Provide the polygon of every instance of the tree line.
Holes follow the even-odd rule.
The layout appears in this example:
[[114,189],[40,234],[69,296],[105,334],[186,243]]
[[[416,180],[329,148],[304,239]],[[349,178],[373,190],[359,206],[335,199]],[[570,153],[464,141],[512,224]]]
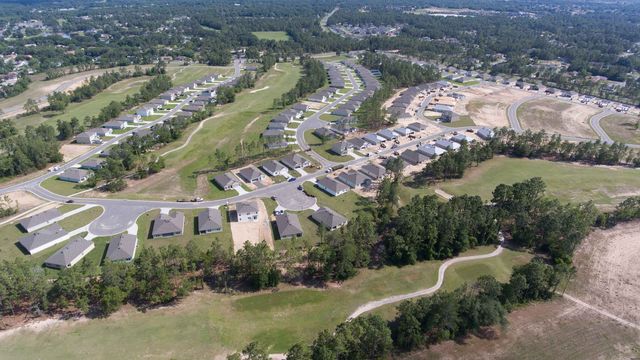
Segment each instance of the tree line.
[[286,93],[282,94],[280,99],[274,99],[274,108],[282,108],[295,103],[300,99],[305,97],[325,85],[327,77],[326,70],[321,61],[307,57],[302,57],[301,61],[303,68],[303,76],[299,79],[294,87]]

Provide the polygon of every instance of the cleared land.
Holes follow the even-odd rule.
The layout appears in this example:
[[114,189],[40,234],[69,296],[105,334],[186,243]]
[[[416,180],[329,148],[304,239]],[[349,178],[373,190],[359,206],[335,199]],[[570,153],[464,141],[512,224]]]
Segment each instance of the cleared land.
[[613,140],[618,142],[640,144],[640,128],[635,128],[640,120],[640,117],[625,115],[617,115],[619,114],[605,117],[600,121],[600,125]]
[[290,40],[290,37],[286,32],[282,31],[257,31],[251,33],[256,36],[258,39],[262,40],[266,40],[285,41]]
[[[233,296],[216,294],[206,291],[196,293],[175,306],[151,310],[143,313],[127,308],[106,319],[102,319],[63,323],[26,336],[21,336],[24,332],[0,340],[4,355],[11,358],[34,357],[44,357],[51,359],[78,357],[89,353],[95,359],[120,357],[183,358],[211,358],[212,354],[220,355],[239,349],[253,339],[272,345],[269,352],[284,352],[292,344],[299,341],[311,341],[321,329],[331,329],[359,305],[367,301],[395,294],[404,293],[433,285],[436,280],[436,271],[441,262],[434,261],[401,268],[387,267],[380,270],[362,270],[358,276],[341,284],[322,290],[282,287],[281,291]],[[499,256],[486,261],[509,265],[492,267],[505,272],[492,274],[504,279],[508,277],[512,266],[528,261],[529,255],[508,250]],[[483,274],[476,269],[466,271],[462,269],[469,265],[463,263],[451,268],[462,273],[473,273],[474,278]],[[493,251],[492,246],[473,251]]]
[[[473,124],[482,126],[486,126],[491,128],[509,126],[507,115],[507,109],[509,105],[521,99],[531,95],[525,91],[493,84],[484,84],[465,89],[455,92],[465,95],[465,98],[459,101],[453,110],[460,115],[463,120],[467,115]],[[463,127],[468,125],[459,125]]]
[[590,138],[597,138],[596,133],[590,128],[589,119],[601,110],[586,105],[545,98],[541,98],[526,102],[519,107],[517,111],[518,118],[523,128],[538,131],[543,129],[548,133],[558,133],[563,135]]
[[534,177],[541,177],[547,185],[547,195],[555,197],[564,202],[575,202],[592,200],[596,205],[609,207],[618,203],[630,196],[640,194],[640,177],[636,170],[623,168],[611,167],[589,166],[540,160],[519,159],[502,157],[497,157],[468,170],[463,179],[445,182],[438,185],[446,192],[455,195],[469,194],[479,195],[485,200],[490,200],[495,187],[500,184],[510,184]]
[[273,249],[274,245],[273,235],[270,222],[269,221],[269,214],[263,202],[259,200],[254,200],[258,207],[258,220],[255,222],[240,222],[234,221],[230,223],[233,240],[233,247],[235,252],[242,248],[247,241],[252,244],[258,244],[264,241]]

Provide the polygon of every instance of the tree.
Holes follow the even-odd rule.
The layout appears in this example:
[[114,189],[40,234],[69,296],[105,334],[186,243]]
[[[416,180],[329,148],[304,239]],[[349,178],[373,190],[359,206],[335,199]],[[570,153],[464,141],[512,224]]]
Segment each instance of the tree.
[[286,356],[286,360],[311,360],[311,352],[309,348],[305,345],[300,343],[296,343],[287,351]]
[[116,311],[121,307],[124,302],[126,298],[127,294],[119,288],[114,286],[110,286],[101,291],[100,305],[101,311],[103,315],[107,316]]
[[39,107],[36,101],[31,98],[28,98],[23,106],[23,108],[27,114],[31,114],[36,113],[39,111]]

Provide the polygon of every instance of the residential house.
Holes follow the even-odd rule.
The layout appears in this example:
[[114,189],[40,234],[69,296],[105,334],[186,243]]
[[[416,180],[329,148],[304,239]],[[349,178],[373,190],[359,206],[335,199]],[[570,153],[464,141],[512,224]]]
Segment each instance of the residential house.
[[81,260],[91,251],[95,248],[94,242],[78,237],[73,237],[68,244],[45,260],[44,265],[48,267],[59,269],[67,268],[71,267]]
[[344,155],[348,155],[349,151],[349,150],[353,148],[351,144],[349,142],[345,141],[341,141],[332,145],[331,149],[330,147],[331,152],[337,155],[344,156]]
[[327,94],[323,92],[316,92],[308,97],[309,102],[310,101],[317,102],[325,102],[329,99],[327,99]]
[[430,158],[433,158],[442,154],[446,152],[446,150],[432,145],[424,145],[417,148],[417,151],[422,154]]
[[386,169],[383,167],[379,165],[371,163],[368,163],[360,168],[360,172],[373,179],[376,180],[380,179],[386,176]]
[[120,121],[122,121],[128,123],[137,123],[141,121],[141,116],[136,114],[125,114],[116,118],[115,120]]
[[427,156],[426,156],[419,152],[412,150],[405,150],[402,154],[401,152],[400,158],[406,162],[413,165],[417,165],[422,163],[428,159]]
[[381,130],[376,134],[382,137],[387,140],[392,140],[397,139],[398,135],[396,133],[389,129],[383,129]]
[[460,134],[455,135],[449,139],[451,141],[462,144],[463,142],[470,143],[474,141],[474,139],[464,134],[460,133]]
[[89,130],[76,135],[76,143],[79,144],[93,144],[98,143],[100,142],[100,138],[96,131],[90,130]]
[[316,181],[316,185],[317,187],[333,196],[338,196],[343,194],[349,191],[349,187],[346,185],[333,179],[328,177],[324,177]]
[[138,137],[153,136],[153,129],[151,128],[144,128],[140,129],[137,129],[132,132],[132,135]]
[[136,235],[128,234],[121,234],[111,238],[108,245],[107,250],[105,257],[112,261],[124,261],[126,262],[131,261],[134,259],[137,247],[138,240]]
[[64,181],[72,182],[77,183],[81,183],[87,180],[91,176],[91,172],[86,170],[80,169],[72,168],[66,170],[61,174],[59,175],[58,179]]
[[427,129],[427,126],[424,124],[417,122],[416,122],[409,124],[407,127],[412,130],[418,132],[423,131]]
[[414,130],[410,129],[406,127],[400,127],[393,130],[394,132],[402,136],[407,136],[414,133]]
[[212,208],[208,208],[200,212],[197,217],[198,223],[198,233],[202,235],[202,234],[206,234],[218,232],[221,232],[223,224],[221,214],[219,210]]
[[113,133],[113,129],[109,128],[93,128],[87,131],[95,132],[99,137],[111,136]]
[[149,105],[146,105],[144,106],[143,106],[136,111],[136,114],[142,117],[154,115],[153,114],[155,108],[153,106]]
[[334,230],[346,225],[348,221],[347,218],[327,207],[323,207],[318,210],[311,215],[312,219],[329,230]]
[[35,231],[19,239],[19,243],[28,253],[32,255],[58,244],[65,240],[66,240],[68,233],[61,226],[56,223],[51,224],[51,225]]
[[81,163],[81,168],[91,170],[97,170],[101,168],[102,168],[102,162],[103,164],[106,160],[102,158],[91,158]]
[[314,129],[313,134],[321,139],[324,138],[326,139],[333,138],[337,135],[329,128],[325,127]]
[[193,113],[192,112],[182,111],[178,111],[174,113],[173,117],[177,119],[188,119],[192,117],[193,115]]
[[283,130],[285,129],[287,125],[286,123],[274,122],[270,122],[267,127],[268,130]]
[[258,221],[258,211],[259,213],[258,207],[254,200],[249,202],[240,202],[236,204],[236,213],[238,222],[254,222]]
[[127,123],[123,121],[112,120],[107,122],[102,125],[103,128],[106,128],[118,130],[124,129],[126,127]]
[[310,108],[309,105],[301,103],[297,103],[292,106],[292,109],[300,111],[304,112],[302,113],[309,111]]
[[243,180],[245,180],[245,182],[253,184],[254,183],[259,182],[265,179],[265,175],[256,168],[256,167],[252,165],[245,168],[241,169],[238,173]]
[[204,110],[204,106],[197,105],[193,104],[192,104],[182,107],[182,111],[194,113],[199,112]]
[[287,174],[287,169],[280,163],[274,160],[267,160],[261,164],[261,168],[268,174],[271,176],[276,176],[283,175]]
[[447,140],[441,139],[435,142],[435,146],[439,147],[446,150],[455,150],[459,149],[461,145],[458,143]]
[[302,156],[297,153],[287,155],[279,160],[284,165],[293,170],[300,169],[311,166],[311,162]]
[[160,214],[154,219],[152,228],[151,237],[153,238],[170,237],[184,234],[183,233],[185,218],[184,213],[180,212],[176,212],[173,214]]
[[478,136],[484,140],[488,140],[492,139],[495,135],[494,131],[488,128],[480,128],[482,129],[478,129],[476,133]]
[[375,134],[371,133],[366,135],[362,138],[362,139],[367,142],[368,142],[373,145],[377,145],[384,141],[385,139]]
[[361,138],[353,138],[346,141],[356,150],[363,150],[367,148],[371,145],[370,143]]
[[303,236],[303,230],[297,215],[292,213],[284,213],[275,216],[278,233],[280,239],[284,239],[289,238]]
[[18,224],[27,232],[31,232],[38,229],[50,224],[54,222],[58,218],[63,215],[57,208],[53,208],[36,214],[26,218],[22,219]]
[[165,99],[157,98],[155,99],[153,99],[148,102],[150,104],[155,105],[158,107],[162,107],[166,105],[169,101]]
[[357,188],[361,187],[366,186],[371,183],[371,180],[361,172],[354,170],[350,170],[345,172],[340,173],[337,179],[352,188]]
[[235,186],[239,186],[240,184],[236,177],[232,174],[232,173],[228,172],[226,173],[220,174],[214,177],[214,182],[222,189],[226,191],[226,190],[230,190],[234,188]]

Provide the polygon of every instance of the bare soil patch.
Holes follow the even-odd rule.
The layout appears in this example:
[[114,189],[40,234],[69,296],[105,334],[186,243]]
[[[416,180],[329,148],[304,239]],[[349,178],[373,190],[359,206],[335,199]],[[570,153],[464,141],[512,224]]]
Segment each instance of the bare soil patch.
[[596,138],[597,136],[590,126],[589,121],[592,116],[600,112],[600,110],[586,105],[545,98],[541,98],[527,102],[520,107],[517,114],[523,128],[535,130],[544,130],[550,133],[558,133],[564,135],[591,138]]
[[67,162],[91,150],[94,146],[90,145],[74,144],[65,144],[61,146],[60,151],[62,153],[64,162]]
[[468,115],[472,119],[475,124],[492,128],[508,126],[507,108],[513,103],[525,97],[532,95],[523,90],[506,87],[494,84],[481,84],[483,85],[474,86],[457,92],[466,96],[459,101],[454,108],[454,111],[461,116]]
[[611,229],[594,231],[577,249],[574,262],[577,270],[577,274],[567,290],[568,293],[589,304],[607,311],[626,320],[636,323],[640,323],[640,263],[637,258],[640,253],[640,221],[637,221],[618,225]]
[[233,221],[230,223],[233,240],[234,251],[238,251],[242,247],[247,240],[252,244],[257,244],[263,241],[266,241],[270,248],[274,249],[274,242],[268,213],[263,201],[258,199],[249,201],[255,201],[259,209],[258,216],[258,220],[255,222],[241,222]]

